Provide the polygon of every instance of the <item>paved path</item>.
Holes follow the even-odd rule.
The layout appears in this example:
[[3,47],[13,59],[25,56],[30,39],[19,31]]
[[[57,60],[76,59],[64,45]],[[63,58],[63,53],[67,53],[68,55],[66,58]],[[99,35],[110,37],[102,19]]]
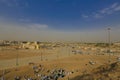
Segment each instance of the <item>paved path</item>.
[[[44,62],[47,58],[48,61],[57,59],[57,58],[61,59],[59,58],[69,57],[70,55],[70,50],[67,48],[62,48],[57,52],[59,53],[48,55],[43,56],[43,60]],[[34,56],[34,57],[20,58],[18,58],[19,67],[20,66],[28,65],[29,62],[40,62],[41,60],[41,56]],[[16,67],[16,59],[11,59],[9,60],[1,60],[0,63],[0,70],[10,68]]]

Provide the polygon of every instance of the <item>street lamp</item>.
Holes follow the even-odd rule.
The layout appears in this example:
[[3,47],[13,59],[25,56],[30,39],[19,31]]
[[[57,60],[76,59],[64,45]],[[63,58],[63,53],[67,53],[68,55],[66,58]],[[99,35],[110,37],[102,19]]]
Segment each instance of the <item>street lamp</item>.
[[108,47],[109,59],[109,63],[110,61],[110,46],[111,42],[110,37],[110,32],[111,28],[107,28],[108,32]]
[[110,46],[110,32],[111,28],[108,28],[108,38],[109,48]]

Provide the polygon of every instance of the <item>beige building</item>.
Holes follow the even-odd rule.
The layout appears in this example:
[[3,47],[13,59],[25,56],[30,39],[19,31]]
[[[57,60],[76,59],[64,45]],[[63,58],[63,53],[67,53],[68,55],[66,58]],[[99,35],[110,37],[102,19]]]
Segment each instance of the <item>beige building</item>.
[[40,45],[35,41],[36,42],[30,42],[22,43],[22,48],[27,49],[40,49]]

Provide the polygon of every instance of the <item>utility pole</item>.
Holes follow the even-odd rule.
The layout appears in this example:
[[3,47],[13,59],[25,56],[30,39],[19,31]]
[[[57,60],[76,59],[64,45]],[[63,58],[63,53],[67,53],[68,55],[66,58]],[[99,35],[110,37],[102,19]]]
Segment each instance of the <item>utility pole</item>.
[[17,69],[18,64],[19,66],[18,59],[18,48],[15,49],[17,50],[16,57],[16,71]]
[[18,52],[16,55],[16,66],[18,66]]
[[43,51],[41,51],[41,62],[43,60],[42,57]]

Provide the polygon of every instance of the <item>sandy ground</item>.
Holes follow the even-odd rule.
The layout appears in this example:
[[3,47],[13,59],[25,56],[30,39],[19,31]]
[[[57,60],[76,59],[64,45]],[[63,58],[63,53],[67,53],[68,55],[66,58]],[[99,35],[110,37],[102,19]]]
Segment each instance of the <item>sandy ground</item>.
[[[42,61],[45,61],[54,60],[58,58],[68,57],[70,53],[69,49],[65,47],[66,48],[58,48],[51,50],[44,50],[46,49],[42,50],[19,50],[5,51],[1,51],[0,62],[0,69],[4,69],[16,67],[16,61],[18,62],[18,66],[21,66],[26,65],[30,62],[36,62],[34,63],[39,62],[40,62],[42,57]],[[17,53],[18,55],[18,60],[17,57]],[[41,54],[42,52],[42,56],[41,58]]]
[[43,53],[46,53],[43,55],[46,55],[47,53],[47,55],[50,54],[54,53],[57,51],[55,50],[51,50],[53,49],[49,50],[48,49],[46,50],[47,49],[33,50],[28,50],[22,49],[18,50],[12,49],[14,50],[0,50],[0,60],[6,60],[15,59],[18,53],[18,57],[20,58],[31,57],[36,56],[40,56],[42,52]]
[[[62,68],[66,70],[67,71],[73,71],[74,73],[65,77],[65,78],[59,80],[67,80],[68,76],[70,78],[76,77],[75,76],[85,73],[83,72],[89,72],[93,69],[101,65],[106,64],[107,64],[109,59],[109,55],[104,55],[88,54],[90,55],[86,54],[77,54],[75,55],[71,53],[71,49],[64,47],[63,48],[59,48],[59,49],[52,50],[50,55],[45,55],[45,54],[44,52],[43,61],[41,61],[41,56],[35,55],[33,57],[32,53],[30,53],[31,55],[27,55],[23,57],[25,58],[22,58],[22,57],[24,54],[21,54],[21,57],[19,57],[19,61],[18,59],[19,64],[16,68],[15,62],[16,64],[16,60],[15,57],[10,58],[6,60],[5,59],[1,59],[0,62],[0,76],[2,76],[2,71],[6,69],[7,73],[5,75],[6,80],[14,80],[12,79],[16,76],[19,76],[24,77],[22,76],[26,75],[34,77],[33,70],[32,71],[32,66],[28,65],[29,62],[32,62],[38,64],[42,64],[46,70],[57,68]],[[117,61],[116,60],[116,55],[111,55],[110,60],[111,58],[111,62]],[[94,61],[96,64],[93,65],[89,64],[89,61]],[[17,68],[18,70],[16,71],[15,69]],[[27,53],[28,54],[29,51],[28,50]],[[49,52],[51,51],[47,51],[45,52]],[[37,52],[36,50],[35,52]],[[30,51],[31,52],[33,51]]]
[[[78,75],[83,74],[84,71],[90,72],[91,70],[101,65],[108,63],[108,59],[107,57],[109,56],[99,55],[100,56],[92,55],[71,55],[70,57],[62,58],[63,59],[58,59],[50,61],[43,61],[36,64],[40,64],[44,65],[44,67],[46,70],[58,68],[62,68],[66,70],[67,71],[73,71],[74,73],[60,80],[65,80],[69,77],[70,78],[72,78]],[[7,80],[9,80],[7,79],[11,80],[16,76],[20,76],[24,77],[22,76],[26,75],[34,77],[33,73],[32,66],[25,66],[21,67],[17,67],[18,71],[14,70],[17,68],[9,69],[5,70],[9,72],[5,75],[5,76]],[[96,61],[96,64],[95,65],[91,65],[90,66],[89,61],[92,60]],[[110,58],[114,61],[116,60],[115,57]],[[1,73],[2,75],[2,70]]]

